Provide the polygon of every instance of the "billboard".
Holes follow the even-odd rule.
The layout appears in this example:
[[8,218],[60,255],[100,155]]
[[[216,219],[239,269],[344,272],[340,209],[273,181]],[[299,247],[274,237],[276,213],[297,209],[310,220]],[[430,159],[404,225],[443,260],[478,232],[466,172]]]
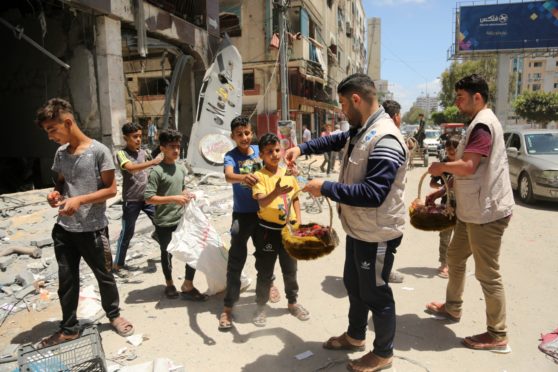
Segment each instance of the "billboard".
[[459,7],[456,47],[457,54],[466,54],[472,52],[494,51],[499,50],[547,49],[558,48],[558,1],[552,0],[550,1],[535,1],[529,2],[471,6],[463,6]]

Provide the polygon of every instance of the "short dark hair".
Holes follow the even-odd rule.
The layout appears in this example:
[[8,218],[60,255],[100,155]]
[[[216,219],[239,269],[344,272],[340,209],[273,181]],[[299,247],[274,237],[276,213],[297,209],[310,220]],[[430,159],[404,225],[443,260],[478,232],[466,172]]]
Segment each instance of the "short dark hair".
[[481,76],[477,74],[472,74],[461,79],[455,83],[455,91],[460,90],[464,90],[473,96],[475,93],[479,93],[482,97],[485,103],[488,102],[489,92],[488,84],[485,79]]
[[251,124],[248,117],[244,116],[237,116],[232,120],[230,125],[231,127],[231,131],[232,131],[238,127],[244,127],[246,126],[251,128]]
[[373,102],[373,98],[376,94],[376,90],[375,85],[371,78],[367,75],[362,73],[357,73],[350,75],[344,79],[338,84],[337,91],[338,95],[347,96],[353,94],[357,94],[363,98],[366,102],[370,104]]
[[169,130],[164,130],[160,132],[159,136],[159,140],[160,146],[165,146],[170,143],[173,142],[181,142],[182,138],[182,134],[179,131],[171,129],[167,129]]
[[128,135],[132,133],[134,133],[140,130],[142,130],[142,128],[139,124],[131,122],[123,125],[122,130],[123,135]]
[[457,148],[457,147],[461,141],[462,137],[460,134],[453,134],[446,138],[446,139],[444,143],[444,147],[447,148]]
[[260,138],[258,143],[259,151],[263,153],[264,148],[269,145],[272,144],[280,143],[278,136],[273,133],[266,133]]
[[382,103],[382,105],[387,114],[392,118],[396,115],[400,113],[401,107],[401,105],[397,102],[393,100],[387,100]]
[[72,106],[67,100],[60,98],[51,98],[37,110],[36,115],[35,123],[40,126],[44,122],[48,120],[59,119],[61,114],[65,113],[73,115],[74,113]]

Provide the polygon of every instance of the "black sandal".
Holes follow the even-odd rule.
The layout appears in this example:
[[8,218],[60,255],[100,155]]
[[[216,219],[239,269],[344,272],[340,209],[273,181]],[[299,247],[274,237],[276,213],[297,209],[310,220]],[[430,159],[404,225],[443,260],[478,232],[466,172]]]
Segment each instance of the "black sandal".
[[208,296],[199,292],[198,289],[194,288],[193,289],[189,291],[185,291],[181,292],[181,295],[182,299],[192,301],[202,302],[207,300]]
[[179,295],[174,285],[170,285],[172,286],[166,286],[165,290],[164,291],[165,296],[170,299],[174,299],[178,298]]

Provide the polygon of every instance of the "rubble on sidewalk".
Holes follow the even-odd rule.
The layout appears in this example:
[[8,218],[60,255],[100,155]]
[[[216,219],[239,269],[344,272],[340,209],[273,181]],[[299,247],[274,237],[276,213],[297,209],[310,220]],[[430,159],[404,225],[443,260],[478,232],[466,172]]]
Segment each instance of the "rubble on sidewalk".
[[[10,315],[23,310],[32,311],[41,311],[53,303],[57,304],[58,276],[58,266],[56,262],[51,232],[56,219],[57,210],[48,206],[46,197],[50,189],[44,189],[11,194],[0,195],[0,214],[3,218],[0,222],[0,322],[5,321]],[[160,254],[158,244],[150,237],[153,227],[150,220],[141,213],[136,228],[136,232],[129,248],[126,260],[126,269],[129,274],[126,278],[114,277],[119,285],[137,285],[143,283],[139,275],[158,271],[155,263]],[[201,176],[190,175],[186,181],[188,190],[196,191],[199,197],[198,201],[210,220],[225,218],[232,213],[232,187],[226,183],[222,174],[215,173]],[[96,279],[83,259],[80,265],[80,281],[82,292],[87,294],[82,300],[88,302],[86,306],[87,319],[95,318],[99,308],[94,305],[94,294],[99,291]],[[107,202],[107,216],[109,223],[112,250],[114,255],[121,226],[122,205],[120,194]],[[117,177],[118,183],[121,184],[121,177]]]

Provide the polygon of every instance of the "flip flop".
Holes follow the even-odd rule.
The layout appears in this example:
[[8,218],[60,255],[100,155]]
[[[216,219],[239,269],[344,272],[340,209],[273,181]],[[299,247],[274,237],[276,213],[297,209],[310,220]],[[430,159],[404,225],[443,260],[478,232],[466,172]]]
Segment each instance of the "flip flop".
[[295,304],[294,306],[288,308],[289,313],[294,316],[298,319],[302,321],[306,321],[310,318],[310,314],[309,311],[299,304]]
[[182,299],[192,301],[202,302],[207,300],[208,296],[199,292],[199,290],[195,288],[191,289],[193,290],[187,291],[182,291],[180,295]]
[[347,334],[343,332],[342,336],[332,337],[322,344],[323,348],[330,350],[335,350],[358,351],[365,351],[365,344],[359,345],[354,345],[349,342],[347,338]]
[[223,311],[225,312],[222,312],[219,318],[219,324],[218,329],[221,331],[226,331],[232,328],[233,326],[232,318],[232,314],[229,312]]
[[127,320],[121,316],[118,317],[113,319],[109,322],[117,334],[123,337],[131,336],[134,332],[134,326]]
[[269,301],[273,303],[276,303],[280,301],[281,299],[281,295],[277,287],[273,285],[270,287],[269,296]]
[[174,299],[178,297],[179,295],[174,285],[170,285],[172,286],[166,286],[165,290],[164,291],[165,296],[170,299]]

